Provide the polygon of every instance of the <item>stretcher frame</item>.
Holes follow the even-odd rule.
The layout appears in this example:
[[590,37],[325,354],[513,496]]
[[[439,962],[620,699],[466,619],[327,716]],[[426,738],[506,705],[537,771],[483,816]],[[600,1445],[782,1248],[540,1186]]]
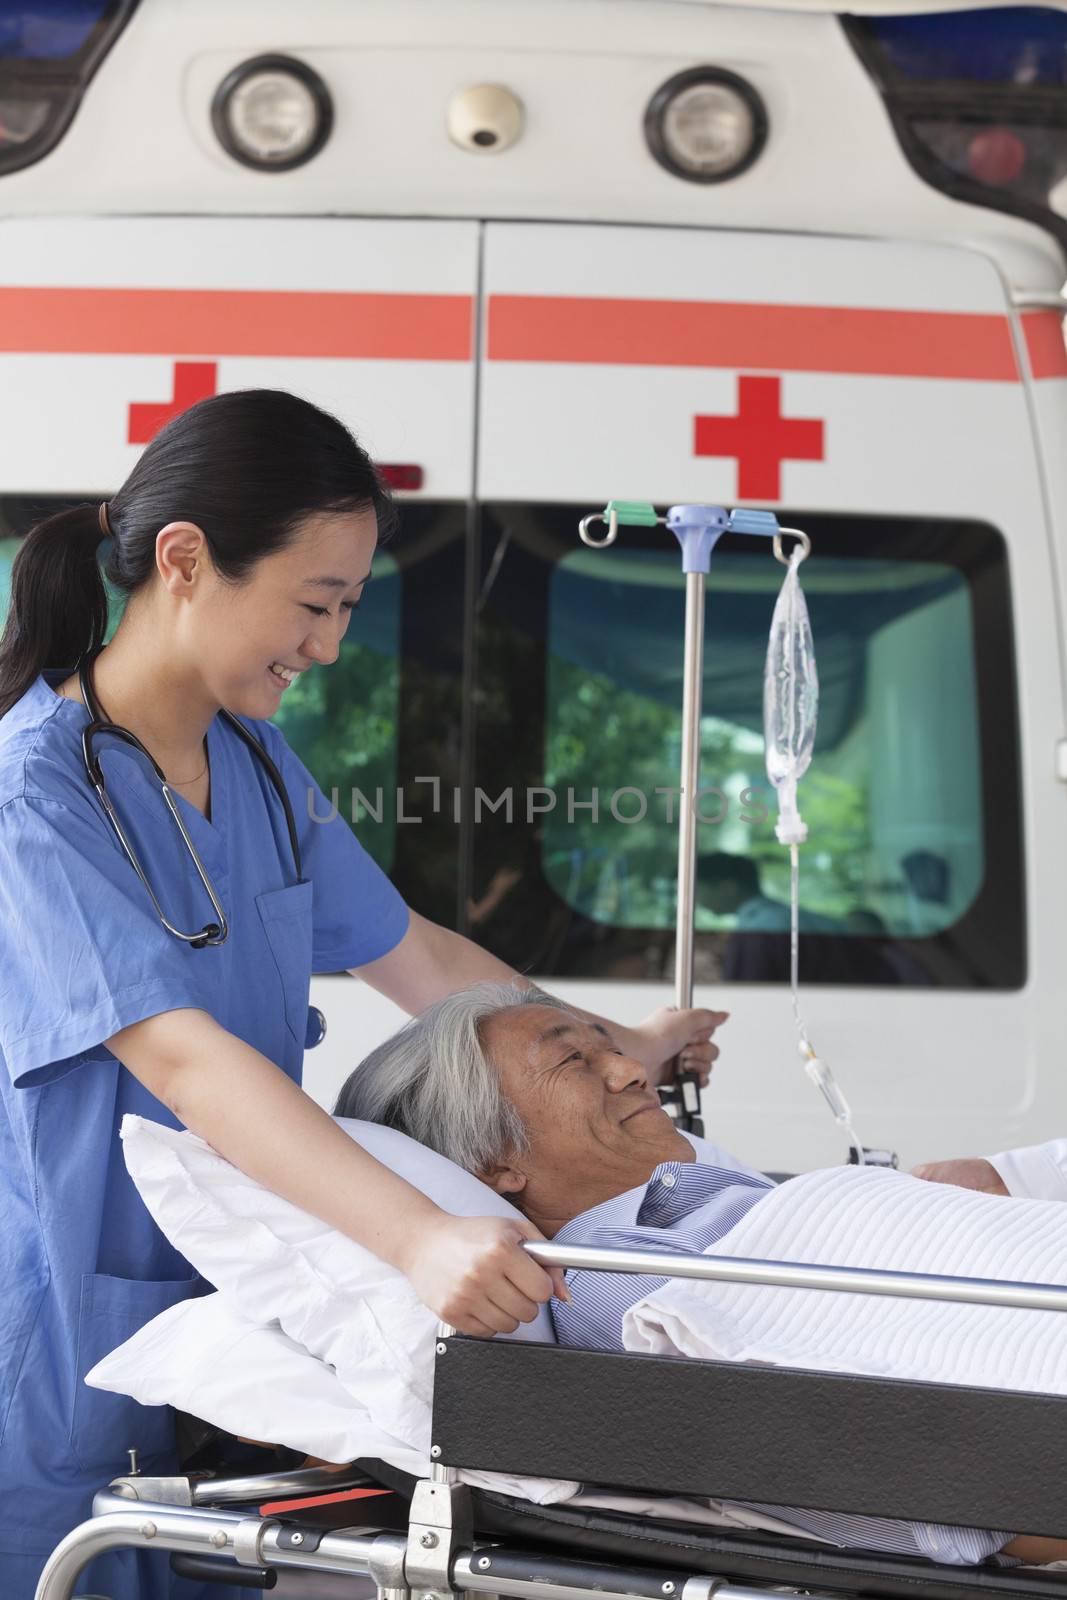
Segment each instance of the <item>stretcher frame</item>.
[[[864,1554],[779,1535],[743,1535],[530,1504],[471,1489],[457,1480],[460,1467],[562,1477],[581,1476],[611,1486],[736,1498],[739,1492],[758,1501],[1067,1536],[1067,1397],[465,1338],[442,1324],[436,1343],[431,1477],[414,1482],[405,1530],[369,1525],[324,1529],[292,1515],[261,1514],[260,1501],[338,1491],[366,1479],[360,1463],[348,1474],[318,1469],[229,1480],[122,1476],[95,1497],[92,1516],[57,1545],[42,1573],[35,1600],[72,1600],[79,1575],[96,1555],[127,1548],[170,1550],[188,1575],[267,1590],[282,1569],[318,1574],[322,1600],[346,1594],[346,1580],[371,1578],[379,1600],[443,1600],[454,1595],[506,1595],[528,1600],[766,1600],[770,1594],[802,1593],[819,1600],[880,1596],[890,1600],[957,1600],[984,1594],[1011,1600],[1067,1600],[1067,1576]],[[529,1252],[545,1265],[1067,1312],[1067,1288],[726,1258],[533,1244]],[[382,1466],[375,1480],[393,1487],[405,1476]],[[799,1446],[790,1433],[814,1428],[817,1436]]]

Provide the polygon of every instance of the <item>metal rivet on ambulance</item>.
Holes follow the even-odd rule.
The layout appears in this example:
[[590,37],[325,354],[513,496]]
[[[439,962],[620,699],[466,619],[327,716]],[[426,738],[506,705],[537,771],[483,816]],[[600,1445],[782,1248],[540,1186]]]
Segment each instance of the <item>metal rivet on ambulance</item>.
[[462,149],[475,153],[498,153],[516,142],[523,131],[524,111],[522,101],[509,89],[501,85],[483,84],[467,88],[454,95],[447,109],[447,126],[450,139]]
[[252,58],[231,71],[218,87],[211,108],[212,125],[220,142],[229,154],[245,165],[264,171],[287,171],[304,164],[320,151],[333,129],[333,104],[322,78],[303,62],[289,56],[272,54]]
[[739,175],[754,163],[766,143],[769,120],[762,100],[751,84],[734,73],[716,67],[699,67],[679,73],[660,86],[645,109],[644,128],[649,151],[666,170],[687,181],[706,184],[725,181]]

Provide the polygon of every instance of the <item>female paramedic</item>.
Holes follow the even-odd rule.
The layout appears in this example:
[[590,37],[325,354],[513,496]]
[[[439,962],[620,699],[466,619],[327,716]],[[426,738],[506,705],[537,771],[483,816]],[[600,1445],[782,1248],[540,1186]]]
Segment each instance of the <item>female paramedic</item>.
[[[84,1372],[151,1318],[204,1287],[150,1219],[125,1173],[117,1129],[126,1112],[193,1129],[242,1170],[397,1265],[436,1312],[471,1334],[513,1329],[551,1294],[551,1279],[517,1245],[537,1231],[523,1221],[451,1218],[356,1146],[299,1087],[312,972],[351,970],[410,1012],[477,979],[512,974],[477,946],[411,913],[341,818],[322,824],[331,809],[270,720],[295,674],[332,663],[365,586],[387,502],[368,457],[337,419],[282,391],[245,391],[209,398],[168,423],[109,503],[64,511],[33,528],[18,551],[0,657],[0,1238],[0,1591],[7,1600],[29,1600],[46,1553],[89,1512],[92,1492],[127,1467],[126,1448],[137,1445],[147,1471],[174,1471],[172,1416],[84,1386]],[[662,1011],[619,1038],[652,1071],[681,1049],[706,1078],[717,1014]],[[83,1586],[122,1600],[192,1592],[169,1579],[165,1565],[141,1553],[107,1557],[88,1569]],[[97,547],[110,536],[109,579],[128,599],[113,641],[103,648],[108,612]]]

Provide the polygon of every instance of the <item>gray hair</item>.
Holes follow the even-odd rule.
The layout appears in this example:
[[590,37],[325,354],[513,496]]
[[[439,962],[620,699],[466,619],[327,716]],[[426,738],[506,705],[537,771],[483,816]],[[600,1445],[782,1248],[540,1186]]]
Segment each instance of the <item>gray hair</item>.
[[535,988],[511,981],[481,983],[436,1002],[368,1055],[341,1088],[334,1114],[394,1127],[473,1173],[484,1173],[509,1152],[522,1153],[528,1148],[527,1132],[516,1110],[503,1094],[497,1072],[484,1050],[483,1025],[498,1012],[531,1005],[548,1006],[574,1015],[569,1005]]

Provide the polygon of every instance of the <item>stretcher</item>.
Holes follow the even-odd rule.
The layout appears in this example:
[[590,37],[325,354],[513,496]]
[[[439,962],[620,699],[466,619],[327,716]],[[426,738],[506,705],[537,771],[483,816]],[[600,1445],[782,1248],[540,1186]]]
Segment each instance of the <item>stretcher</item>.
[[[161,1549],[184,1577],[286,1596],[366,1596],[370,1580],[380,1600],[442,1600],[462,1593],[539,1600],[758,1600],[771,1595],[937,1600],[987,1595],[1067,1600],[1067,1572],[986,1564],[968,1567],[853,1550],[780,1534],[729,1531],[624,1512],[538,1505],[459,1482],[460,1468],[562,1478],[647,1494],[705,1496],[1067,1537],[1067,1397],[882,1378],[462,1337],[442,1325],[437,1336],[430,1476],[418,1481],[380,1461],[238,1477],[120,1477],[96,1496],[92,1516],[57,1545],[42,1574],[35,1600],[72,1600],[84,1565],[109,1549]],[[1067,1312],[1067,1291],[1053,1286],[537,1243],[527,1247],[542,1264],[942,1301]]]

